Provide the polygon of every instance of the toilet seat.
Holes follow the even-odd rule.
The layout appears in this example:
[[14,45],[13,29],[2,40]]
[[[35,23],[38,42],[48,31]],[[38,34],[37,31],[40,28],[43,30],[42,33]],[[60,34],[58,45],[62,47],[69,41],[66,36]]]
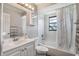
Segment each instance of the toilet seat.
[[37,45],[36,50],[41,51],[48,51],[48,48],[47,48],[43,46],[38,46]]

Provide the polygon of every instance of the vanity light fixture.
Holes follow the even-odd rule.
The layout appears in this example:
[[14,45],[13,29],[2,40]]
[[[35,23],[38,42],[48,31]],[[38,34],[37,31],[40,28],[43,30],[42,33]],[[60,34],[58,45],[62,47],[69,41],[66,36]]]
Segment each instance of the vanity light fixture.
[[34,7],[30,4],[26,3],[17,3],[20,5],[33,11],[34,11]]
[[34,10],[34,7],[30,6],[32,5],[26,4],[24,5],[33,10]]
[[34,10],[33,6],[32,9],[33,10]]

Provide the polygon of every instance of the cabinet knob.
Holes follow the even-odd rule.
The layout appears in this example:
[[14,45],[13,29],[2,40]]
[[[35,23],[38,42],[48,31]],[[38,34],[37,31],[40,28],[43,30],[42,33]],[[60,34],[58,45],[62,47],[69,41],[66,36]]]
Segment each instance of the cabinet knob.
[[24,51],[24,49],[20,50],[23,51]]
[[25,50],[27,49],[26,47]]

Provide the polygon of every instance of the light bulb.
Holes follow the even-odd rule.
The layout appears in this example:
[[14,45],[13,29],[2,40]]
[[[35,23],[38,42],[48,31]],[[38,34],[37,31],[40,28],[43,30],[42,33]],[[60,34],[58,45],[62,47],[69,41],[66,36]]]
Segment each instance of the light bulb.
[[28,6],[28,4],[25,4],[25,6]]
[[24,4],[26,3],[21,3]]
[[31,8],[32,8],[30,4],[28,7]]
[[34,10],[33,6],[32,9],[33,10]]

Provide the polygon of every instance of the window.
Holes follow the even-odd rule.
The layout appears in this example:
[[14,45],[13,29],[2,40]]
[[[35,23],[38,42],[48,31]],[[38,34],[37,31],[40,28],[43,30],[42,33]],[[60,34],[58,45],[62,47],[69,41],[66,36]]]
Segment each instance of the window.
[[53,17],[49,17],[49,31],[57,31],[57,17],[55,16],[51,16]]

